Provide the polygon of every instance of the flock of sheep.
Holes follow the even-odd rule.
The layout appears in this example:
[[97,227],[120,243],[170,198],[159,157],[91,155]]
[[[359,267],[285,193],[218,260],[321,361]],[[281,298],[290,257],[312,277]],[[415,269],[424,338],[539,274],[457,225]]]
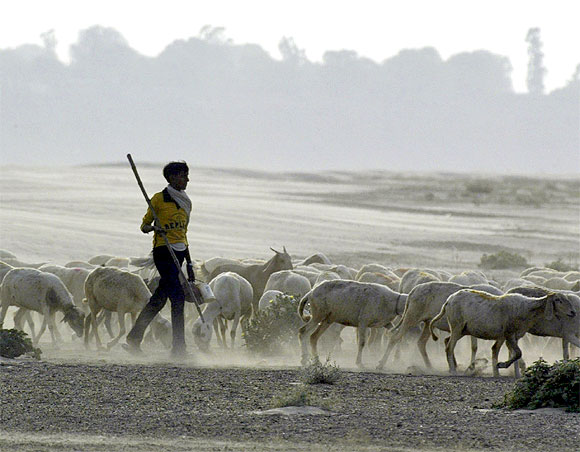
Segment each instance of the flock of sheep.
[[[339,349],[341,331],[347,327],[356,327],[357,347],[356,364],[362,367],[365,344],[386,342],[385,351],[378,364],[379,369],[384,368],[391,354],[404,339],[417,335],[418,350],[426,366],[432,367],[426,346],[430,336],[437,341],[437,330],[450,332],[445,341],[445,352],[450,371],[455,374],[457,367],[454,352],[457,341],[466,334],[471,337],[471,368],[476,361],[477,339],[492,340],[492,369],[495,377],[499,370],[515,363],[514,372],[517,377],[523,364],[519,341],[525,334],[561,338],[563,358],[569,359],[569,343],[580,348],[580,271],[560,272],[546,268],[528,268],[517,278],[500,285],[479,271],[468,271],[454,275],[442,270],[410,268],[389,268],[380,264],[367,264],[358,269],[333,263],[320,252],[298,262],[293,260],[284,247],[267,261],[214,258],[196,264],[196,277],[210,284],[214,297],[203,305],[203,321],[192,308],[187,311],[194,343],[202,350],[209,350],[214,332],[219,346],[227,347],[226,333],[229,326],[230,346],[234,347],[238,326],[260,309],[271,309],[271,300],[284,293],[300,297],[298,312],[304,323],[298,330],[303,365],[309,361],[311,353],[316,356],[318,340],[323,334]],[[63,265],[23,263],[8,251],[0,250],[0,328],[4,323],[9,308],[14,308],[14,328],[23,329],[27,323],[34,343],[38,343],[47,326],[54,343],[62,340],[55,321],[56,312],[63,313],[63,320],[89,347],[93,338],[98,348],[103,348],[98,329],[105,327],[110,337],[107,348],[113,348],[128,331],[125,322],[126,314],[130,314],[133,321],[147,302],[159,279],[145,258],[123,258],[107,255],[95,256],[87,262],[75,261]],[[167,348],[171,342],[171,324],[159,314],[150,327],[145,339],[160,342]],[[511,355],[506,362],[498,362],[499,350],[505,342]],[[42,325],[37,333],[31,311],[42,315]],[[112,314],[116,314],[119,325],[117,335],[111,325]]]

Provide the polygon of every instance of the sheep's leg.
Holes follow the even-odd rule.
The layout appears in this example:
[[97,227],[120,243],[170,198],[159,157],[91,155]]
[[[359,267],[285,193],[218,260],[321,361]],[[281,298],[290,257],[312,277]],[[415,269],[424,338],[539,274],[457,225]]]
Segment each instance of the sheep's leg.
[[23,308],[19,308],[17,312],[15,314],[13,318],[14,326],[15,329],[23,331],[23,319],[25,312],[27,312],[28,311]]
[[[506,368],[513,364],[513,363],[521,358],[522,354],[521,349],[518,347],[516,335],[511,335],[506,338],[506,343],[509,349],[511,349],[511,356],[509,360],[505,362],[499,362],[497,365],[498,368]],[[517,371],[516,375],[519,379],[519,368],[520,367],[516,366]]]
[[31,333],[31,337],[34,337],[35,333],[35,323],[33,319],[32,312],[30,311],[26,311],[25,318],[26,322],[28,325],[30,329]]
[[317,343],[320,336],[329,328],[332,323],[330,323],[325,319],[320,323],[310,337],[310,343],[312,354],[314,358],[318,358]]
[[221,341],[223,348],[227,348],[226,333],[227,328],[228,324],[228,321],[221,316],[217,316],[219,317],[217,318],[221,337]]
[[47,318],[45,317],[49,314],[44,314],[40,329],[36,337],[34,339],[33,337],[33,342],[35,345],[39,342],[41,337],[46,329],[47,325]]
[[455,329],[451,329],[451,335],[445,339],[445,347],[447,360],[449,368],[450,374],[454,375],[457,373],[456,369],[457,365],[456,360],[454,355],[454,351],[457,341],[463,336],[461,332],[462,328],[457,328]]
[[362,354],[364,346],[366,342],[367,332],[367,327],[364,325],[359,325],[357,329],[357,341],[358,347],[356,361],[356,365],[361,368],[364,368],[362,361]]
[[98,312],[92,312],[93,333],[94,334],[97,350],[102,350],[104,349],[100,338],[98,330],[97,317]]
[[426,349],[426,345],[429,339],[430,335],[429,326],[428,322],[424,322],[422,330],[420,335],[417,341],[417,346],[427,368],[432,368],[432,365],[428,356]]
[[492,349],[492,366],[493,376],[495,377],[499,377],[498,362],[498,358],[500,349],[504,342],[504,339],[499,339],[493,344]]
[[237,329],[240,319],[240,312],[236,312],[234,316],[234,317],[230,331],[231,345],[232,350],[234,347]]
[[4,304],[3,302],[0,311],[0,328],[4,328],[3,327],[4,322],[9,306],[6,300]]
[[[574,335],[567,335],[562,339],[562,343],[563,359],[565,360],[569,360],[570,358],[570,353],[569,349],[570,349],[569,345],[571,344],[575,346],[576,348],[580,348],[580,339]],[[571,353],[575,354],[573,348]]]
[[299,328],[299,333],[298,333],[301,350],[301,361],[302,365],[307,365],[309,357],[308,345],[305,339],[307,335],[309,338],[312,333],[318,326],[318,322],[312,318],[309,322]]
[[14,324],[15,328],[19,330],[24,331],[24,320],[28,324],[31,332],[30,336],[34,339],[35,335],[35,326],[33,321],[32,316],[30,311],[24,308],[19,308],[14,317]]
[[92,311],[90,311],[88,315],[85,317],[84,326],[84,344],[86,349],[89,349],[89,343],[91,332],[91,327],[93,324],[93,318]]
[[109,350],[125,335],[126,331],[125,318],[126,312],[117,312],[119,328],[119,333],[115,338],[108,342],[107,347],[108,351]]
[[475,366],[476,356],[478,348],[477,342],[477,338],[473,336],[470,336],[471,342],[471,360],[469,365],[465,372],[467,372],[475,370]]
[[45,312],[45,318],[48,324],[48,328],[51,335],[51,339],[54,347],[57,348],[58,344],[58,336],[59,336],[57,328],[55,322],[55,313],[50,313],[46,314]]
[[217,342],[219,347],[224,348],[228,348],[225,340],[225,335],[226,325],[223,320],[221,316],[217,316],[213,321],[213,327],[216,337]]
[[383,334],[383,329],[382,327],[380,328],[371,328],[370,330],[370,334],[368,340],[368,347],[376,351],[380,350],[381,345],[382,345]]
[[114,332],[112,326],[112,311],[104,310],[103,313],[104,324],[108,334],[110,338],[111,338],[115,337]]
[[393,332],[392,329],[389,333],[389,338],[387,343],[387,347],[383,356],[380,360],[377,366],[377,370],[382,370],[384,367],[392,351],[400,342],[405,333],[407,332],[408,328],[406,324],[403,319],[403,322],[397,330]]

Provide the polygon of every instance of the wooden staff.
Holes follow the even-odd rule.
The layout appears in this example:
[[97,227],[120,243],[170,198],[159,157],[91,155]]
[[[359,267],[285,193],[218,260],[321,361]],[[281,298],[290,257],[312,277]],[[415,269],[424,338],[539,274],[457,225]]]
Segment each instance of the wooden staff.
[[[184,275],[178,260],[170,244],[164,231],[163,232],[159,232],[163,238],[166,246],[172,256],[174,263],[183,279],[186,281],[186,285],[189,294],[193,299],[202,322],[205,323],[205,320],[201,311],[199,302],[192,288],[190,282]],[[136,166],[132,158],[131,154],[126,154],[138,184],[153,215],[154,219],[154,224],[162,230],[163,229],[149,198],[138,173]]]

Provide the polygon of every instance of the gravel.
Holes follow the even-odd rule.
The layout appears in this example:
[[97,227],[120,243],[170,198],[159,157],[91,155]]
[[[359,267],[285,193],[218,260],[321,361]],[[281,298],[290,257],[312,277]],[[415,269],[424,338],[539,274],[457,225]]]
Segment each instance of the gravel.
[[[557,410],[533,412],[490,409],[512,387],[514,380],[509,377],[464,377],[379,373],[364,371],[342,371],[339,381],[332,385],[319,384],[302,386],[300,369],[296,367],[271,368],[223,367],[206,367],[186,363],[141,363],[81,362],[57,360],[34,361],[25,360],[3,360],[0,366],[0,450],[161,450],[171,446],[175,450],[200,449],[219,450],[252,448],[258,450],[439,450],[467,450],[578,451],[580,443],[580,415]],[[265,411],[277,407],[279,401],[293,392],[305,390],[311,395],[312,405],[323,409],[308,413],[297,409],[291,414],[263,415]],[[75,441],[61,442],[72,435]]]

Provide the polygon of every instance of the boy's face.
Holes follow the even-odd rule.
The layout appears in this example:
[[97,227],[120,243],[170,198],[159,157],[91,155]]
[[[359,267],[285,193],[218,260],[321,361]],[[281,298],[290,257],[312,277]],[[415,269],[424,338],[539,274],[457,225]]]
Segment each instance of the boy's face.
[[177,190],[185,190],[186,187],[189,180],[188,176],[188,172],[184,171],[176,174],[172,175],[169,176],[169,182],[171,186]]

